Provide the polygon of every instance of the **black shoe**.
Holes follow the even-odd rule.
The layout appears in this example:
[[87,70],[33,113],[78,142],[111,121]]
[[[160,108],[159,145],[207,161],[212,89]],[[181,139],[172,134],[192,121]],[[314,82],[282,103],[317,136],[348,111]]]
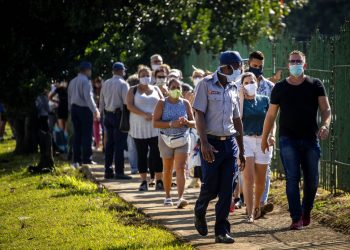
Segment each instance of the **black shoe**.
[[163,182],[160,180],[161,181],[157,181],[155,189],[156,191],[160,191],[164,190]]
[[231,244],[235,242],[233,238],[228,234],[224,234],[226,235],[219,235],[215,237],[215,243],[220,243]]
[[107,179],[113,179],[114,177],[114,176],[113,172],[105,172],[104,178]]
[[93,161],[89,161],[87,162],[83,162],[82,165],[97,165],[97,163]]
[[148,188],[147,181],[143,181],[140,186],[139,189],[139,191],[148,191]]
[[124,179],[125,180],[132,179],[132,177],[124,174],[115,174],[115,179]]
[[202,217],[195,215],[194,221],[195,227],[200,235],[205,236],[208,234],[208,230],[207,223],[205,217]]

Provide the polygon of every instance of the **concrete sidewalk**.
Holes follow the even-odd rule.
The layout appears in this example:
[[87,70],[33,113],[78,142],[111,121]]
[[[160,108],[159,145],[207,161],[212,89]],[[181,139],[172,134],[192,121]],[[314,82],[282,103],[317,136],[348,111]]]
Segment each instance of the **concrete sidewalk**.
[[[133,180],[103,180],[104,168],[101,164],[88,167],[88,175],[109,190],[115,192],[126,201],[132,204],[148,216],[163,225],[175,234],[189,243],[198,249],[247,249],[251,250],[258,249],[350,249],[350,237],[336,232],[329,228],[324,227],[313,221],[310,226],[300,231],[289,231],[290,218],[286,208],[278,208],[263,218],[258,220],[253,224],[248,224],[244,222],[244,209],[240,209],[235,211],[234,215],[230,215],[231,227],[234,238],[236,242],[232,245],[214,244],[213,228],[215,219],[214,212],[214,200],[208,208],[207,218],[209,229],[209,235],[205,237],[200,236],[195,229],[193,223],[193,212],[194,204],[200,189],[187,189],[184,197],[190,201],[190,205],[184,209],[179,209],[163,206],[164,193],[155,191],[153,187],[146,192],[139,192],[138,189],[140,182],[138,175],[133,175]],[[173,188],[173,197],[176,198],[176,188]]]

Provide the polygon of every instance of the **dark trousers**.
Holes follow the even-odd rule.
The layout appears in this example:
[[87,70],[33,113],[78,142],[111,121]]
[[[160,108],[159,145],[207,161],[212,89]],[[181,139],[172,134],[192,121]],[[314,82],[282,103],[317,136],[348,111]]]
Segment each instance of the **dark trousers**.
[[[148,168],[150,172],[151,178],[154,178],[154,172],[158,173],[163,171],[162,159],[161,159],[159,150],[158,145],[158,136],[150,138],[144,139],[138,139],[134,138],[135,143],[137,151],[138,167],[139,173],[146,173]],[[147,157],[149,151],[149,156],[147,160]]]
[[215,230],[215,235],[220,235],[230,233],[230,225],[228,218],[232,197],[232,193],[236,184],[234,180],[235,173],[238,171],[237,160],[237,152],[238,150],[236,140],[233,136],[232,138],[224,141],[209,138],[208,141],[219,152],[215,154],[215,161],[211,163],[204,160],[201,153],[202,183],[200,193],[195,206],[195,214],[200,217],[205,217],[209,202],[217,197],[219,198],[215,208],[216,217]]
[[73,157],[75,163],[90,163],[92,160],[92,135],[93,129],[92,131],[93,121],[93,114],[91,110],[87,107],[83,107],[73,104],[71,110],[71,117],[73,125],[74,132],[73,147]]
[[[320,156],[320,146],[318,140],[302,139],[295,139],[283,136],[280,136],[280,154],[286,177],[286,191],[289,207],[290,215],[294,223],[295,222],[300,220],[302,213],[309,214],[312,210],[314,201],[318,186],[318,178],[319,174],[318,171]],[[301,168],[303,171],[303,177],[304,183],[302,204],[300,198],[299,184],[301,177]]]
[[194,173],[193,177],[196,178],[200,178],[198,179],[202,180],[202,171],[201,166],[194,166]]
[[106,173],[113,173],[113,168],[112,166],[114,158],[115,168],[115,174],[124,174],[124,150],[126,149],[127,141],[127,133],[124,133],[119,130],[119,126],[121,117],[121,112],[115,112],[117,113],[109,112],[105,111],[104,116],[104,124],[106,131],[107,136],[106,140],[105,157],[105,169]]

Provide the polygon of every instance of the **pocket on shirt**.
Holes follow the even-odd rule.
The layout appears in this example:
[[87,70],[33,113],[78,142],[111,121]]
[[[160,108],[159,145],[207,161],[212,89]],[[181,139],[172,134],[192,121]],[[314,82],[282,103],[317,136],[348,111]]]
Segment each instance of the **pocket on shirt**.
[[223,109],[223,96],[219,95],[209,95],[208,98],[209,104],[210,102],[211,109],[216,110],[218,111]]

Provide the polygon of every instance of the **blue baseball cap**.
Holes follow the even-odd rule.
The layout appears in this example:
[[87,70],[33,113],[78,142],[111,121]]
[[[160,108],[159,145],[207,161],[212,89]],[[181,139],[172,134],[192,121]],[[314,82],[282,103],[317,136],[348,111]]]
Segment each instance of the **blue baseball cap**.
[[127,70],[127,69],[122,62],[115,62],[112,67],[113,70]]
[[225,51],[220,54],[220,64],[225,65],[231,65],[231,64],[239,62],[240,64],[242,61],[242,59],[239,52],[237,51]]
[[90,62],[86,61],[82,61],[79,66],[80,71],[81,70],[92,69],[92,64]]

